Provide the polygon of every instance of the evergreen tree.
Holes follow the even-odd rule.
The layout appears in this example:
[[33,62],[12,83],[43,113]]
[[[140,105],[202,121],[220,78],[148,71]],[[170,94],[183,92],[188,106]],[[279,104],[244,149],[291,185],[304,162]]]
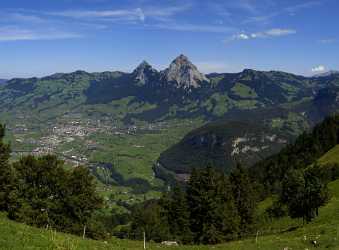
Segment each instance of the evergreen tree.
[[305,181],[302,170],[289,170],[284,179],[282,183],[282,192],[280,196],[280,200],[282,203],[287,205],[289,215],[293,218],[298,218],[304,216],[305,203],[304,202]]
[[210,167],[199,171],[193,170],[187,189],[187,197],[190,214],[190,220],[191,230],[194,236],[194,240],[196,243],[213,244],[232,239],[237,230],[237,223],[238,225],[237,215],[234,204],[233,198],[230,198],[231,192],[227,192],[227,185],[225,185],[224,175],[215,171],[215,170]]
[[169,240],[171,237],[169,229],[168,221],[166,217],[164,217],[163,208],[159,205],[157,201],[152,200],[150,201],[146,201],[145,203],[137,205],[132,212],[132,220],[129,234],[131,239],[139,239],[139,240],[143,239],[143,233],[145,233],[147,240],[153,240],[157,242],[160,242],[164,240]]
[[178,184],[174,186],[172,191],[164,195],[160,201],[160,205],[162,206],[163,210],[163,215],[167,218],[169,227],[170,234],[173,239],[186,244],[192,242],[192,234],[190,230],[189,214],[189,209],[187,203],[186,195],[183,189]]
[[5,128],[4,126],[0,124],[0,211],[7,210],[10,203],[11,198],[10,194],[13,188],[14,182],[14,174],[12,169],[9,163],[10,153],[10,147],[7,143],[6,145],[3,140],[5,135]]
[[235,203],[240,219],[240,231],[241,235],[245,235],[251,233],[253,230],[255,219],[256,198],[255,195],[254,186],[246,170],[238,163],[236,169],[231,173],[229,178],[231,183],[232,188],[232,192],[234,196]]

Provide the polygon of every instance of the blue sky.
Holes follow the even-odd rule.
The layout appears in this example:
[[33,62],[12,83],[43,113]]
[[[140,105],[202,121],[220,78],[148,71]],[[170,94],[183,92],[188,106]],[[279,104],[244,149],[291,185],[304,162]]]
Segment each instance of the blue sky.
[[262,70],[281,70],[299,74],[310,75],[332,69],[339,69],[339,17],[338,13],[339,1],[335,0],[182,0],[18,0],[2,0],[0,4],[0,78],[39,76],[60,72],[69,72],[80,69],[91,72],[96,71],[114,70],[131,71],[144,59],[158,69],[163,69],[178,55],[182,53],[186,55],[204,72],[238,72],[246,68]]

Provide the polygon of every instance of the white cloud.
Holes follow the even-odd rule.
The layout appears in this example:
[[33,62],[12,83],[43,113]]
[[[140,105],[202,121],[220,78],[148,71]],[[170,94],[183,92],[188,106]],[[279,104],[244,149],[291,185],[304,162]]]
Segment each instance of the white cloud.
[[311,69],[312,72],[323,72],[327,69],[326,68],[324,65],[321,65],[317,66]]
[[236,35],[236,38],[240,40],[247,40],[251,38],[247,35],[243,33]]
[[284,36],[294,34],[296,34],[296,30],[290,29],[273,29],[269,30],[263,33],[263,35],[270,36]]
[[248,40],[252,39],[263,38],[278,37],[290,35],[298,33],[293,29],[283,29],[275,28],[273,29],[272,29],[260,32],[252,33],[247,33],[243,32],[238,34],[236,34],[229,38],[224,41],[227,42],[238,40]]

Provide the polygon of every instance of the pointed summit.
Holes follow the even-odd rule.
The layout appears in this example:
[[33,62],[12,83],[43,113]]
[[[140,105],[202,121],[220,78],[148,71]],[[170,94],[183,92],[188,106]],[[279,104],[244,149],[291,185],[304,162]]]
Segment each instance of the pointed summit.
[[196,88],[200,87],[200,84],[205,81],[209,83],[209,81],[204,74],[200,73],[195,65],[191,63],[189,59],[184,55],[182,54],[176,58],[170,65],[169,68],[162,72],[163,76],[162,77],[165,81],[169,82],[173,82],[176,84],[177,88],[182,88],[186,89],[191,87]]
[[188,58],[188,57],[182,54],[178,56],[173,62],[174,63],[180,63],[184,64],[191,63]]
[[158,71],[153,68],[148,62],[144,61],[142,61],[142,63],[134,70],[132,74],[134,78],[138,85],[145,85],[151,81],[158,75]]

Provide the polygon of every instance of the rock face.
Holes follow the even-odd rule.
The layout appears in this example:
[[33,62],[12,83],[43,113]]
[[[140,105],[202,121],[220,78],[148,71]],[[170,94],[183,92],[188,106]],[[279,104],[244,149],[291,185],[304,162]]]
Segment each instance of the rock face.
[[186,56],[180,55],[170,64],[169,68],[162,72],[162,80],[169,83],[174,83],[177,88],[182,88],[186,89],[191,88],[196,88],[200,87],[202,82],[209,82],[209,79],[203,74],[199,72],[196,66],[192,64]]
[[132,72],[134,80],[138,83],[136,84],[140,86],[146,85],[150,83],[159,80],[156,78],[159,78],[159,74],[157,70],[153,68],[150,64],[145,61],[144,61]]

